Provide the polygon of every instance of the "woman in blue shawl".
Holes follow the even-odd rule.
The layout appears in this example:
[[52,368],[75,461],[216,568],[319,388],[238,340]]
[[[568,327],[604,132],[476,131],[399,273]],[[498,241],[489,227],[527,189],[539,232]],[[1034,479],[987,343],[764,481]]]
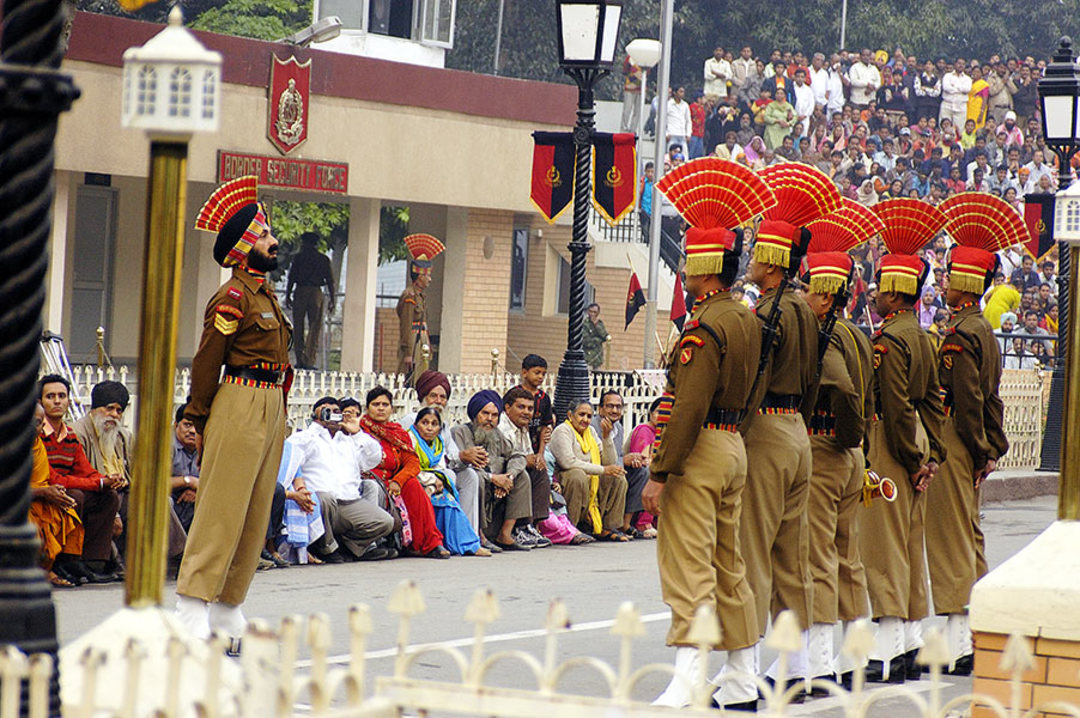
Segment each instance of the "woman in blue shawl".
[[473,529],[458,502],[453,472],[447,467],[443,442],[440,436],[443,422],[438,411],[432,407],[424,407],[419,411],[409,432],[412,438],[421,469],[418,478],[429,494],[437,525],[444,538],[444,545],[452,554],[463,555],[490,556],[491,552],[481,546],[479,538]]

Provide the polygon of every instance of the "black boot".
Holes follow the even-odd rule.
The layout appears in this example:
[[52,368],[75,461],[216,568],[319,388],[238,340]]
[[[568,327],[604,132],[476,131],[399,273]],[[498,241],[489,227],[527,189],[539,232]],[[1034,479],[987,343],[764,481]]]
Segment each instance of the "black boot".
[[917,656],[921,649],[913,649],[904,654],[906,674],[906,679],[912,681],[916,681],[921,679],[921,674],[928,671],[928,667],[918,663]]
[[970,676],[973,671],[973,667],[974,659],[973,654],[968,654],[955,660],[953,671],[946,671],[949,675],[964,676]]
[[[800,689],[789,702],[789,704],[801,704],[805,701],[806,695],[804,688],[805,686],[805,680],[798,678],[789,678],[786,682],[785,692],[791,689],[793,686],[798,685]],[[775,689],[775,680],[767,676],[763,679],[771,688]],[[759,699],[766,699],[759,689]]]
[[906,659],[905,655],[900,655],[890,660],[889,665],[890,670],[888,679],[884,678],[884,668],[883,661],[877,660],[870,660],[866,668],[865,679],[866,683],[879,683],[900,684],[904,683],[906,676]]

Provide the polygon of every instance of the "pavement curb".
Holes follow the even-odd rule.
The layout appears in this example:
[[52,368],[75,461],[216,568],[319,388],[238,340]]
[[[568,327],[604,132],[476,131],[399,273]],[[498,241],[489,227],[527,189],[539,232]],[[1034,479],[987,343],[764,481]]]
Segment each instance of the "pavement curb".
[[1032,471],[1016,471],[1005,472],[1004,476],[992,476],[983,483],[981,490],[981,497],[982,503],[995,503],[1028,499],[1045,496],[1057,495],[1058,491],[1059,474],[1055,472]]

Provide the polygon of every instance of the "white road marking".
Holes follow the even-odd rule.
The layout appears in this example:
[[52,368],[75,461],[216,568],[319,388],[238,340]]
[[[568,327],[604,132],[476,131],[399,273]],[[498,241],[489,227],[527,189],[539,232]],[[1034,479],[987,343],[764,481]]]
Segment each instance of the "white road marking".
[[[483,644],[521,640],[547,636],[546,629],[532,629],[498,634],[486,635],[483,640]],[[474,639],[470,637],[439,642],[410,645],[407,650],[412,651],[437,647],[452,648],[459,648],[473,645]],[[615,621],[611,619],[572,624],[565,632],[571,633],[606,629],[612,627]],[[365,652],[365,659],[370,660],[389,658],[397,655],[399,649],[391,648]],[[670,612],[664,612],[643,615],[640,619],[643,623],[647,623],[670,620]],[[326,658],[329,664],[347,664],[351,658],[350,654],[340,654]],[[298,661],[296,665],[298,669],[309,668],[312,664],[311,659]]]

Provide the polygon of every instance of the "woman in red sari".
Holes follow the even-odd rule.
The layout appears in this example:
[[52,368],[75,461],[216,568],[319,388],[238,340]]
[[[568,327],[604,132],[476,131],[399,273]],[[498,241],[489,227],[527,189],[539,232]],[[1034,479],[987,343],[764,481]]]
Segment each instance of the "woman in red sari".
[[380,442],[383,450],[383,461],[371,472],[381,481],[391,496],[400,495],[405,504],[412,535],[411,551],[414,555],[444,559],[450,557],[450,553],[443,545],[443,536],[437,527],[433,508],[428,495],[417,477],[420,470],[419,461],[407,432],[398,424],[389,420],[393,410],[391,393],[383,387],[376,387],[366,394],[366,412],[360,419],[361,428]]

